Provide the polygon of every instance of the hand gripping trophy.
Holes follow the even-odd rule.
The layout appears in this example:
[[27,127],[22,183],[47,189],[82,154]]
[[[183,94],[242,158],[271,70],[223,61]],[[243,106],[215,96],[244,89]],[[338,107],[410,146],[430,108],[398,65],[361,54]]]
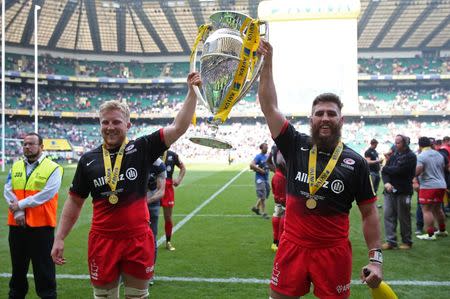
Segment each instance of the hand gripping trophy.
[[197,49],[199,42],[203,41],[203,48],[200,59],[200,72],[202,80],[201,92],[198,87],[194,87],[197,96],[200,101],[212,114],[207,120],[210,133],[206,136],[199,136],[188,138],[194,143],[215,148],[227,149],[232,148],[231,144],[216,137],[219,125],[225,122],[233,106],[244,97],[259,74],[264,57],[258,57],[256,53],[260,42],[260,37],[268,38],[268,24],[241,13],[230,11],[219,11],[210,16],[211,24],[206,24],[199,27],[198,34],[193,47],[190,58],[190,71],[196,71]]

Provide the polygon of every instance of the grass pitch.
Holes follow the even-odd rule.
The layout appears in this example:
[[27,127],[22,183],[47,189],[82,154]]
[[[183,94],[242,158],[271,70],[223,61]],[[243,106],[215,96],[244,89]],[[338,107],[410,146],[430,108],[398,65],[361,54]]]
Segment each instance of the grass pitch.
[[[156,268],[156,283],[150,289],[151,298],[165,299],[188,298],[268,298],[268,281],[270,277],[274,254],[270,250],[272,239],[271,221],[262,219],[250,212],[250,207],[255,203],[254,174],[250,171],[245,171],[220,193],[215,193],[248,166],[243,164],[235,165],[219,165],[187,164],[187,173],[183,182],[175,191],[176,203],[174,210],[175,224],[184,222],[173,235],[173,241],[176,251],[170,252],[160,246]],[[409,251],[384,251],[384,276],[400,298],[450,298],[450,237],[431,242],[414,239],[413,249]],[[87,256],[87,239],[92,213],[91,202],[89,198],[83,208],[80,218],[66,241],[65,254],[68,264],[57,268],[57,275],[73,275],[66,278],[58,278],[58,298],[92,298],[92,292],[88,278]],[[351,210],[351,238],[353,249],[353,268],[351,298],[371,298],[367,287],[358,283],[360,268],[367,263],[367,250],[361,229],[360,215],[357,206]],[[7,275],[11,270],[7,237],[9,229],[6,225],[7,206],[4,200],[0,207],[0,238],[0,298],[7,298],[9,279]],[[67,192],[74,173],[74,166],[66,166],[58,210],[60,212],[67,196]],[[27,298],[38,298],[35,293],[33,279],[29,278],[30,290]],[[164,235],[164,222],[161,212],[158,239]],[[7,174],[0,174],[1,192]],[[273,200],[269,200],[267,210],[271,214],[273,207]],[[415,196],[412,211],[414,225],[415,217],[416,197]],[[210,202],[193,214],[192,213],[209,198]],[[382,221],[382,209],[380,209],[380,221]],[[304,298],[315,298],[310,294]],[[381,190],[379,203],[382,203]]]

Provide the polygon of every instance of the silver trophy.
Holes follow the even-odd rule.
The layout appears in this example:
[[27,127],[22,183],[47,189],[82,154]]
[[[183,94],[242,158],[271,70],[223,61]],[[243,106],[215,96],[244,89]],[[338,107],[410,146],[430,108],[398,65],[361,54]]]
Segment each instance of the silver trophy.
[[188,138],[194,143],[215,148],[227,149],[232,148],[231,144],[216,137],[218,128],[227,118],[232,107],[242,99],[258,76],[263,62],[263,56],[259,57],[256,52],[259,45],[260,37],[268,38],[268,24],[241,13],[232,11],[219,11],[210,16],[211,24],[203,25],[199,27],[198,35],[191,54],[190,65],[190,71],[196,71],[198,42],[203,41],[203,48],[200,58],[200,73],[202,81],[201,92],[198,87],[193,86],[199,100],[212,114],[207,119],[209,129],[208,136],[199,136]]

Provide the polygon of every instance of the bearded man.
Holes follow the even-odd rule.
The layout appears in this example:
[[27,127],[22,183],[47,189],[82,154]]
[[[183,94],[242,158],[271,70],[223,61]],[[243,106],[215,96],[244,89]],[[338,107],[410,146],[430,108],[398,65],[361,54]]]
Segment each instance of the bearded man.
[[[368,249],[368,264],[361,268],[361,279],[373,288],[378,286],[382,279],[382,258],[380,236],[380,226],[376,204],[376,195],[371,184],[368,163],[364,158],[341,142],[341,132],[344,119],[341,113],[342,103],[337,95],[329,93],[319,95],[313,102],[310,120],[311,136],[298,132],[287,120],[278,108],[272,69],[272,47],[267,41],[262,41],[258,50],[265,58],[258,91],[261,108],[275,142],[286,162],[287,174],[287,186],[285,220],[285,230],[280,240],[273,267],[270,298],[277,299],[294,299],[309,293],[311,284],[314,284],[314,295],[320,298],[348,298],[350,294],[350,286],[352,267],[352,256],[349,238],[349,212],[355,199],[362,216],[362,229]],[[367,277],[363,274],[367,271],[371,273]]]

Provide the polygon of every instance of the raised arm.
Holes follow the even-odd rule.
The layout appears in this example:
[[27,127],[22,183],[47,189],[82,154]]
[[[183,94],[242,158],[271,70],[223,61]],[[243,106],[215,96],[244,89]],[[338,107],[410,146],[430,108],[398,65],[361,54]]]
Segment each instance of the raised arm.
[[63,256],[64,248],[64,240],[70,232],[73,226],[76,222],[79,217],[82,207],[84,203],[84,199],[74,196],[69,194],[69,196],[65,202],[54,241],[53,246],[51,253],[52,258],[55,264],[62,265],[66,262]]
[[272,62],[273,50],[271,45],[266,41],[262,39],[258,51],[260,54],[264,55],[264,63],[261,72],[258,93],[261,109],[264,115],[273,139],[279,135],[286,120],[283,114],[279,111],[277,101],[277,96],[273,77]]
[[188,92],[184,103],[180,111],[179,111],[172,124],[168,126],[163,129],[165,143],[168,148],[172,144],[186,132],[189,127],[195,111],[197,101],[197,97],[194,91],[193,86],[201,86],[201,81],[200,76],[198,72],[191,72],[188,76],[187,80],[188,86]]

